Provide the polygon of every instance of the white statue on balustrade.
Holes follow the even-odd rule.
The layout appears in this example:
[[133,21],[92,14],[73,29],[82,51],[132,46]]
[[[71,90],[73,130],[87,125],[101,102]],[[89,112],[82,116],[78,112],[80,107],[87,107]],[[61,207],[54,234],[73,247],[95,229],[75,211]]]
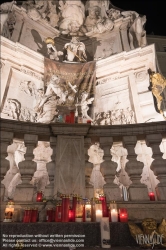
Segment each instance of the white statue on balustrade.
[[62,34],[78,35],[76,34],[78,33],[80,28],[83,24],[85,16],[85,9],[84,4],[80,1],[82,0],[72,1],[65,1],[65,4],[64,1],[60,0],[59,3],[60,7],[59,8],[61,12],[60,13],[59,29],[61,30]]
[[42,191],[44,194],[45,188],[50,182],[49,183],[49,178],[46,166],[47,163],[51,161],[52,149],[50,148],[50,144],[47,142],[40,141],[39,140],[38,145],[34,150],[33,152],[34,154],[34,160],[37,164],[37,169],[34,174],[31,181],[30,182],[32,185],[36,187],[37,191]]
[[19,171],[18,163],[24,160],[24,156],[26,149],[23,142],[14,140],[13,143],[14,144],[9,145],[7,150],[8,154],[7,158],[5,159],[9,160],[10,165],[10,169],[7,172],[3,180],[2,179],[2,184],[4,184],[5,188],[5,198],[13,198],[15,190],[17,185],[22,183],[21,178]]
[[125,17],[130,17],[129,37],[130,43],[130,48],[133,49],[138,48],[136,47],[141,47],[146,46],[147,43],[146,38],[146,32],[144,28],[144,24],[146,23],[146,17],[145,15],[141,17],[137,12],[133,11],[124,11],[120,13]]
[[103,157],[104,153],[102,149],[99,147],[99,143],[95,143],[95,144],[91,146],[88,150],[89,159],[88,161],[92,163],[93,163],[93,169],[90,177],[90,181],[89,183],[94,186],[94,191],[96,194],[96,196],[98,192],[103,192],[103,185],[106,183],[102,174],[100,170],[100,165],[103,161]]
[[[95,98],[88,98],[89,93],[85,92],[83,92],[81,96],[81,101],[82,102],[78,103],[75,104],[76,108],[76,110],[79,105],[81,108],[82,118],[84,119],[85,117],[85,119],[93,121],[93,120],[88,114],[89,107],[88,105],[92,103],[94,99]],[[76,111],[76,116],[78,116],[77,109]]]

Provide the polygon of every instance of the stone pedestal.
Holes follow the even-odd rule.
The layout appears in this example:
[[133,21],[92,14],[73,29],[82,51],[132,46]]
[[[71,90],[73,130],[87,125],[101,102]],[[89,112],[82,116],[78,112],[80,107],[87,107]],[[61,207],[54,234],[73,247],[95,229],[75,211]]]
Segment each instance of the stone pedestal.
[[63,194],[77,194],[82,195],[83,198],[85,195],[85,169],[84,148],[84,137],[82,136],[65,136],[58,135],[57,138],[56,162],[57,173],[55,177],[55,180],[57,192],[59,192]]

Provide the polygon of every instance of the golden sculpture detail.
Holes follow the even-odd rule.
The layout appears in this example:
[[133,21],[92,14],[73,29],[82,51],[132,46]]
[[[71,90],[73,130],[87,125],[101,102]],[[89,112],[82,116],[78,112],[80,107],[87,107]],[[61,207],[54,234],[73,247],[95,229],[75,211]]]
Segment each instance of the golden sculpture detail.
[[157,107],[160,113],[160,115],[161,113],[166,120],[166,117],[162,109],[161,110],[161,106],[163,99],[163,97],[161,95],[166,87],[166,78],[159,73],[156,73],[152,71],[149,68],[148,72],[150,77],[150,81],[152,85],[151,88],[152,92],[156,99],[157,103]]
[[142,221],[142,229],[134,223],[133,222],[129,222],[128,225],[132,236],[136,241],[142,248],[150,248],[151,246],[152,250],[156,245],[159,247],[166,248],[166,220],[164,219],[162,219],[162,221],[159,226],[160,227],[157,227],[157,223],[155,219],[151,218],[147,218]]

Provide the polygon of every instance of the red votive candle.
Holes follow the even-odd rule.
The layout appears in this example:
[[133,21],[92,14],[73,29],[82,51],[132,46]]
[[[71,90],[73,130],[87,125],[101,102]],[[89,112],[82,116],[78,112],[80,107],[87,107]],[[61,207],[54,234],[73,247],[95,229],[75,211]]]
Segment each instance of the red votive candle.
[[55,221],[57,222],[61,222],[62,220],[62,207],[59,203],[56,207],[55,212]]
[[75,222],[75,217],[76,209],[77,199],[77,195],[75,195],[74,194],[72,203],[73,217],[73,222]]
[[67,196],[63,196],[62,199],[62,222],[69,222],[69,197]]
[[119,216],[120,222],[128,222],[128,216],[127,209],[123,208],[120,208],[119,211]]
[[42,202],[43,200],[43,195],[42,191],[38,191],[37,193],[36,202]]
[[31,222],[31,215],[32,211],[31,208],[26,208],[24,211],[23,221],[24,223],[28,223]]
[[73,222],[73,212],[72,208],[69,208],[69,222]]
[[32,223],[37,222],[38,214],[38,209],[37,208],[33,208],[31,212],[31,222],[34,222]]
[[149,195],[150,201],[155,201],[155,194],[152,192],[150,192]]
[[65,119],[65,123],[70,123],[70,115],[66,115]]
[[106,198],[105,196],[100,196],[99,199],[102,203],[102,209],[103,217],[108,217],[108,213],[107,209]]
[[75,123],[75,113],[76,112],[72,111],[70,113],[70,123]]
[[91,120],[87,120],[87,123],[91,124]]

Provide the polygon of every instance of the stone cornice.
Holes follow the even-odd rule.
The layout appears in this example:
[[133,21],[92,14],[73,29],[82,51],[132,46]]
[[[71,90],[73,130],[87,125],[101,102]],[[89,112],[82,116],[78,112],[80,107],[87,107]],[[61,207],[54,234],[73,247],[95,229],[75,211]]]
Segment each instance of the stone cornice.
[[106,136],[112,137],[116,140],[121,140],[123,136],[131,135],[135,135],[139,139],[145,139],[145,136],[149,134],[162,134],[166,138],[166,122],[164,121],[148,123],[131,124],[125,125],[118,125],[92,126],[88,124],[74,124],[56,123],[46,124],[36,123],[24,122],[4,119],[0,118],[1,126],[1,131],[12,132],[14,133],[14,137],[23,139],[24,134],[29,134],[38,135],[39,140],[49,140],[49,136],[66,135],[78,135],[88,137],[108,137]]

